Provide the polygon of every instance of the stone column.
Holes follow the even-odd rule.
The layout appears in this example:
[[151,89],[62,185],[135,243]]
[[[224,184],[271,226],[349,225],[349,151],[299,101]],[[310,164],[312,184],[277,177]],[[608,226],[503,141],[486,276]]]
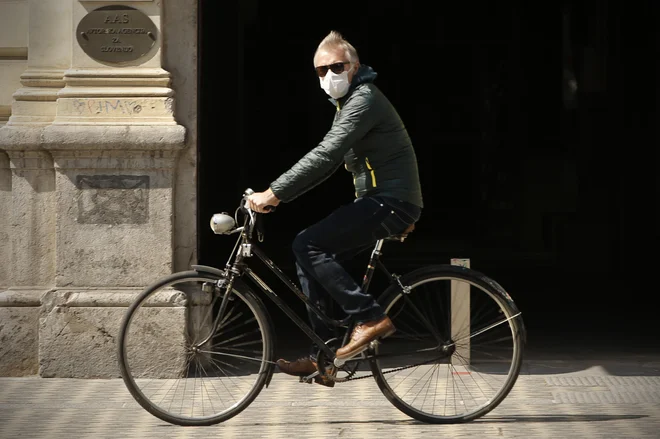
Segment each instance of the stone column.
[[[1,216],[9,217],[9,238],[7,242],[11,254],[9,260],[9,288],[0,295],[0,321],[6,323],[0,330],[3,340],[0,346],[0,370],[3,375],[15,376],[30,375],[37,373],[38,357],[38,321],[40,313],[40,300],[53,283],[54,277],[55,224],[53,163],[48,153],[35,148],[22,150],[7,150],[12,172],[11,191],[11,201],[8,212]],[[27,148],[25,143],[20,147]]]
[[[185,145],[185,128],[175,121],[174,100],[170,74],[161,67],[161,37],[159,33],[152,50],[133,62],[119,64],[91,59],[76,40],[72,44],[73,66],[64,73],[65,87],[58,92],[56,118],[43,132],[43,147],[52,154],[56,171],[57,241],[55,288],[43,298],[43,317],[40,324],[40,374],[45,377],[117,377],[116,341],[120,323],[129,304],[138,292],[157,279],[173,271],[173,235],[175,166],[179,152]],[[73,30],[88,13],[99,7],[99,3],[73,1]],[[161,2],[135,2],[132,6],[145,13],[160,27]],[[182,316],[181,309],[173,311],[172,316]]]
[[11,114],[12,94],[21,86],[20,75],[26,70],[27,64],[28,38],[28,26],[29,6],[27,0],[16,0],[9,2],[0,0],[0,127],[5,125]]
[[11,113],[12,93],[20,87],[20,75],[26,70],[28,43],[28,23],[29,9],[28,0],[13,0],[11,1],[0,1],[0,127],[6,123]]
[[198,0],[169,0],[163,3],[162,25],[164,30],[163,35],[163,67],[172,74],[172,88],[178,93],[173,104],[177,122],[186,128],[185,147],[179,156],[176,171],[174,230],[174,271],[188,270],[190,265],[197,263],[197,143],[198,49],[197,33],[198,7]]
[[[27,65],[28,35],[28,21],[29,9],[27,0],[8,2],[0,2],[0,128],[6,124],[11,114],[12,94],[21,87],[20,76],[26,69]],[[11,229],[12,196],[11,192],[12,178],[9,159],[5,151],[0,148],[0,294],[10,286],[11,260],[11,247],[10,243]]]
[[20,76],[21,87],[14,93],[10,118],[0,130],[0,148],[6,152],[11,168],[11,202],[7,196],[2,198],[4,216],[8,216],[8,241],[3,242],[3,253],[10,253],[8,288],[0,294],[0,320],[7,323],[0,328],[0,375],[29,375],[37,372],[38,360],[37,331],[41,297],[55,285],[55,177],[51,155],[42,146],[43,129],[55,118],[57,92],[64,85],[63,73],[70,66],[71,16],[71,0],[29,0],[26,23],[28,31],[27,68]]
[[12,178],[8,156],[4,152],[0,151],[0,294],[8,288],[10,284],[11,264],[7,262],[11,261],[11,252],[12,246],[10,245],[11,227],[11,215],[12,195],[11,191],[12,185]]

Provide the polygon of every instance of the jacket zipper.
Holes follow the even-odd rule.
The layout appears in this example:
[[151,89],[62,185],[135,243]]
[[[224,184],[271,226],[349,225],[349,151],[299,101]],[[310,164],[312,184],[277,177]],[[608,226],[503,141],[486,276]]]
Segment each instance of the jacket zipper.
[[366,166],[370,172],[372,181],[372,187],[376,188],[376,181],[375,172],[373,168],[371,166],[367,157],[365,157]]

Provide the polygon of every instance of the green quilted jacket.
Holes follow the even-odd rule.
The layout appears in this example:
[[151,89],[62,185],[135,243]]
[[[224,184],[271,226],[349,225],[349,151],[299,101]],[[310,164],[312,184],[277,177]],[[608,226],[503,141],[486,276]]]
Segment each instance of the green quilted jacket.
[[337,109],[332,126],[319,145],[307,153],[292,167],[271,183],[270,188],[282,202],[289,202],[326,180],[343,164],[353,176],[356,197],[368,195],[388,196],[423,207],[423,203],[416,157],[412,143],[404,125],[392,104],[373,82],[377,75],[370,66],[362,65],[354,77],[348,93],[337,101],[330,99]]

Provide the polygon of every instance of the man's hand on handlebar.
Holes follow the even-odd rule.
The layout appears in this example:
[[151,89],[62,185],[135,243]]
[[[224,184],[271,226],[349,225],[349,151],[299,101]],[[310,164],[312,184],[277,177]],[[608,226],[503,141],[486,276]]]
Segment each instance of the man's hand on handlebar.
[[275,196],[270,188],[263,192],[254,193],[248,196],[247,199],[248,206],[255,212],[262,213],[268,213],[276,207],[281,201]]

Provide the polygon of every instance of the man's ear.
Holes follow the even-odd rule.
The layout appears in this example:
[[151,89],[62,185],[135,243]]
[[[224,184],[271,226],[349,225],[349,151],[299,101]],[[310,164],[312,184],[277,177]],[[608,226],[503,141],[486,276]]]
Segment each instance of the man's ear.
[[360,67],[360,65],[359,61],[356,61],[351,67],[351,82]]

